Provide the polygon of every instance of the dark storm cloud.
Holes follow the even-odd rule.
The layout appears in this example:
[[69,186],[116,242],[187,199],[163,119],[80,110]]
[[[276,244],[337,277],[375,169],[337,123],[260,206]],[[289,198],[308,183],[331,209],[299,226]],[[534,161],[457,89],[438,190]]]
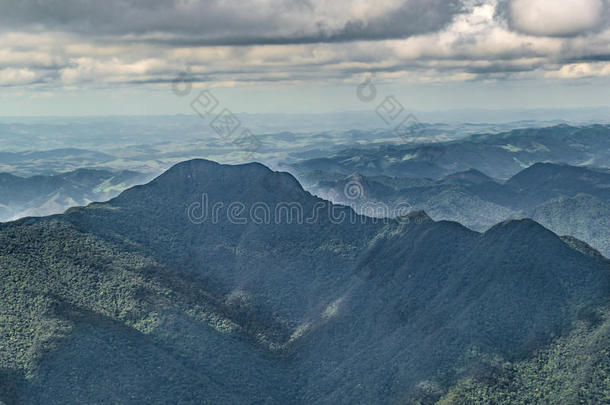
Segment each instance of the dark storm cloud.
[[216,0],[204,1],[172,0],[48,0],[44,1],[32,0],[13,1],[0,0],[0,30],[53,30],[95,36],[154,35],[156,41],[165,42],[171,45],[235,45],[290,44],[402,38],[415,34],[439,30],[450,22],[453,16],[461,10],[460,0],[413,0],[397,1],[394,7],[378,5],[381,14],[370,17],[351,15],[350,1],[336,1],[331,8],[320,1],[310,0],[282,0],[270,1],[262,5],[244,1],[229,2]]

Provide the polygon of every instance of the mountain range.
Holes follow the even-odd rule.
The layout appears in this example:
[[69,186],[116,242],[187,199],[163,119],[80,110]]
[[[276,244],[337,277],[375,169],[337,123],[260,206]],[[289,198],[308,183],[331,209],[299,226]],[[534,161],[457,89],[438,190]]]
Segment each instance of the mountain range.
[[[349,205],[361,213],[374,216],[373,208],[379,208],[380,203],[388,207],[386,212],[391,214],[401,205],[414,209],[425,210],[433,219],[457,221],[476,231],[483,231],[497,223],[512,218],[533,218],[559,235],[571,235],[583,240],[610,257],[610,208],[610,171],[606,169],[579,167],[564,164],[536,163],[504,181],[495,180],[475,169],[448,175],[438,180],[408,177],[364,176],[358,172],[347,176],[341,174],[316,171],[299,174],[299,178],[306,188],[315,194],[339,203]],[[348,187],[356,187],[357,195],[350,195]]]
[[437,179],[458,172],[475,169],[493,178],[505,180],[527,167],[539,162],[563,163],[580,166],[610,167],[610,125],[595,125],[583,127],[573,127],[566,124],[552,127],[517,129],[497,134],[478,134],[454,141],[429,144],[382,145],[375,147],[348,148],[338,152],[333,155],[303,160],[286,166],[287,170],[297,173],[319,170],[347,175],[357,172],[368,176],[383,175],[393,177],[422,177]]
[[[0,398],[5,404],[156,403],[202,404],[473,403],[509,398],[524,402],[576,403],[609,399],[607,338],[609,327],[610,262],[575,238],[562,238],[530,219],[504,221],[479,234],[455,222],[435,221],[419,210],[391,220],[357,215],[350,207],[332,204],[305,191],[293,176],[256,164],[228,166],[200,159],[178,164],[149,183],[129,188],[111,201],[70,209],[64,214],[0,224]],[[532,369],[554,370],[552,382]],[[568,353],[576,347],[587,348],[574,357]]]
[[271,167],[291,172],[322,170],[348,175],[356,171],[365,175],[414,176],[438,179],[450,174],[474,168],[494,178],[506,179],[538,161],[602,167],[610,167],[609,147],[610,125],[569,126],[565,124],[552,126],[550,122],[524,121],[503,124],[445,123],[431,119],[417,124],[414,132],[400,136],[390,127],[386,127],[372,111],[368,119],[352,114],[358,121],[338,119],[331,122],[314,115],[288,120],[280,115],[239,115],[243,127],[255,134],[256,143],[241,145],[218,135],[208,124],[215,116],[188,115],[156,117],[146,116],[57,118],[35,119],[30,122],[22,122],[0,123],[0,171],[22,176],[57,174],[83,168],[118,171],[126,170],[157,175],[179,162],[200,157],[226,163],[241,163],[255,160]]

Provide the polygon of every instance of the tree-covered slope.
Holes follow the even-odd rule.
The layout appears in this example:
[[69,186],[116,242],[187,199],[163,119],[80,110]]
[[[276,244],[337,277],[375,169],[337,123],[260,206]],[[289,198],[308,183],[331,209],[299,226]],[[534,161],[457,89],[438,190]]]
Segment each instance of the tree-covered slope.
[[[0,224],[0,400],[8,404],[157,403],[387,403],[438,399],[456,382],[471,375],[457,373],[471,350],[510,361],[524,361],[546,344],[575,330],[574,325],[608,298],[610,276],[607,259],[578,250],[532,220],[504,222],[481,235],[452,222],[435,222],[420,211],[395,220],[376,220],[355,215],[351,209],[330,204],[305,192],[291,175],[273,172],[261,165],[225,166],[206,161],[190,161],[177,165],[147,185],[134,187],[110,201],[73,209],[62,215]],[[288,202],[300,206],[305,220],[287,219],[286,211],[270,209],[268,219],[256,222],[253,207],[275,207]],[[238,221],[224,210],[217,216],[205,216],[201,205],[220,206],[238,206],[247,222]]]
[[[260,348],[253,337],[258,331],[246,332],[231,319],[231,308],[187,279],[172,274],[149,258],[123,251],[120,247],[78,231],[62,220],[35,221],[17,226],[9,225],[2,231],[2,301],[0,326],[2,365],[8,377],[1,384],[6,392],[4,399],[8,404],[71,403],[99,403],[105,401],[125,403],[244,403],[264,392],[279,402],[290,394],[290,384],[283,381],[283,365]],[[265,370],[258,377],[254,370]]]
[[610,341],[610,312],[607,307],[586,314],[583,318],[568,335],[557,339],[549,346],[536,352],[531,358],[515,362],[508,362],[500,358],[491,358],[475,352],[470,355],[479,362],[477,372],[463,378],[439,401],[437,405],[462,404],[500,404],[504,403],[527,404],[603,404],[610,403],[610,351],[608,342]]

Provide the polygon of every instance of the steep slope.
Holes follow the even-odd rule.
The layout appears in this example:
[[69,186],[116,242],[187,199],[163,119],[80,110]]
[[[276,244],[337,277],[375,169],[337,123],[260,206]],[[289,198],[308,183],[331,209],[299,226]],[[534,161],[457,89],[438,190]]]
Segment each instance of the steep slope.
[[[364,280],[358,290],[342,299],[337,309],[337,317],[308,342],[302,358],[306,361],[321,355],[324,360],[314,378],[310,377],[305,396],[309,401],[324,403],[375,403],[381,398],[392,398],[397,403],[406,402],[409,398],[404,392],[424,400],[434,398],[453,380],[457,366],[472,349],[507,360],[519,359],[562,332],[587,293],[589,283],[601,282],[595,272],[587,276],[574,269],[579,254],[569,249],[553,234],[531,220],[506,222],[481,235],[468,231],[456,224],[425,222],[408,232],[391,231],[371,249],[362,264],[361,276]],[[546,254],[556,255],[559,260],[551,265]],[[601,289],[608,293],[607,281],[603,281]],[[460,367],[473,367],[475,359],[465,364]]]
[[[180,268],[182,272],[203,279],[212,279],[226,295],[238,289],[248,290],[256,304],[271,305],[273,311],[301,313],[306,309],[302,301],[312,294],[318,298],[320,292],[332,293],[334,286],[349,274],[349,263],[355,262],[354,254],[374,236],[378,226],[356,216],[350,208],[336,207],[305,192],[293,177],[285,173],[276,173],[259,164],[225,166],[202,159],[179,164],[144,187],[131,188],[107,204],[87,209],[72,209],[66,215],[66,219],[80,229],[92,231],[106,239],[134,243],[140,251],[153,256],[156,260]],[[332,274],[326,274],[326,268],[333,268]],[[293,269],[309,269],[303,273]]]
[[[607,300],[610,277],[607,261],[572,248],[553,233],[530,220],[507,222],[481,235],[452,222],[435,222],[420,211],[392,221],[357,216],[348,207],[336,206],[308,194],[289,174],[273,172],[259,164],[228,166],[199,160],[181,163],[148,184],[131,188],[107,203],[97,203],[53,217],[28,219],[0,225],[0,362],[2,400],[8,403],[95,403],[105,401],[136,403],[377,403],[438,397],[455,381],[457,365],[474,346],[487,355],[519,360],[567,330],[582,312]],[[294,210],[291,216],[283,207],[290,203]]]
[[610,339],[610,311],[607,307],[586,314],[569,335],[560,338],[547,348],[537,351],[535,356],[529,359],[516,362],[505,362],[500,359],[482,356],[476,352],[470,353],[470,357],[479,358],[477,374],[462,378],[443,399],[438,401],[438,405],[517,403],[589,404],[610,403],[610,351],[607,346]]
[[610,202],[585,194],[579,194],[570,198],[562,197],[536,207],[526,214],[559,235],[570,235],[587,242],[605,256],[610,258]]
[[9,404],[78,404],[110,401],[124,403],[248,403],[253,398],[273,397],[278,402],[286,402],[291,395],[291,385],[282,364],[262,350],[223,313],[223,305],[187,279],[176,276],[150,259],[124,250],[92,235],[79,232],[63,220],[27,220],[20,224],[7,224],[0,234],[2,245],[0,328],[1,363],[9,379],[0,381],[5,396],[0,399]]

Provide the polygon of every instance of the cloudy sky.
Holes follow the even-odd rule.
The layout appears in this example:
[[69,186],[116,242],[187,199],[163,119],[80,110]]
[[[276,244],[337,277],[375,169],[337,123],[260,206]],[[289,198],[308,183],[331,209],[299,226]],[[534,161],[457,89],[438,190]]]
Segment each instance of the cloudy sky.
[[211,89],[222,102],[237,112],[298,112],[356,110],[368,108],[356,95],[357,84],[371,75],[381,94],[393,94],[412,109],[567,107],[608,106],[610,93],[610,0],[178,0],[0,0],[0,115],[108,114],[121,113],[188,113],[189,96],[177,96],[171,83],[184,71],[197,93],[199,88]]

